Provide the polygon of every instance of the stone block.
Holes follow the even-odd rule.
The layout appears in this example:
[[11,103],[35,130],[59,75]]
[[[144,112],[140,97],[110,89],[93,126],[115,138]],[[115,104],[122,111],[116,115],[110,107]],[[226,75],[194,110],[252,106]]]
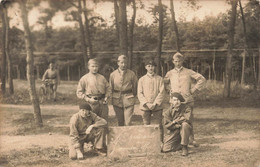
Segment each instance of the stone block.
[[140,126],[129,126],[113,127],[109,127],[108,139],[107,152],[108,157],[136,157],[149,155],[158,154],[160,153],[160,132],[159,125],[142,125]]

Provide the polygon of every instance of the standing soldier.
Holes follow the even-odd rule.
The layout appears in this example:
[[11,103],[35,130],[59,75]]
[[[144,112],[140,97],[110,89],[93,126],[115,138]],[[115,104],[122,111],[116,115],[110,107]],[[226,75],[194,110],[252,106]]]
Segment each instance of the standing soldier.
[[118,122],[118,126],[122,126],[126,125],[127,126],[131,124],[131,119],[134,111],[135,97],[137,93],[137,78],[134,72],[128,69],[127,68],[127,57],[124,55],[120,55],[118,58],[118,66],[120,67],[110,74],[110,84],[112,91],[112,103]]
[[[58,80],[59,82],[58,76],[59,78],[57,70],[55,68],[53,63],[50,63],[49,65],[49,69],[46,70],[42,78],[42,81],[46,83],[43,84],[49,83],[51,88],[53,92],[53,98],[55,102],[56,100],[56,93],[58,85]],[[50,98],[49,96],[48,98]]]
[[[186,105],[190,106],[190,107],[193,111],[194,103],[193,95],[199,92],[205,84],[206,81],[204,77],[200,74],[190,69],[184,68],[183,65],[184,58],[182,54],[178,52],[177,53],[173,55],[173,59],[172,61],[175,67],[171,70],[166,73],[164,81],[166,85],[165,86],[167,91],[172,93],[173,92],[177,92],[181,94],[184,97]],[[196,147],[199,145],[194,141],[194,135],[193,130],[192,128],[190,139],[190,144]],[[193,87],[192,85],[192,81],[195,79],[196,83]]]
[[140,102],[140,109],[143,113],[142,118],[143,116],[143,121],[144,125],[150,125],[151,121],[151,116],[153,115],[154,120],[156,125],[157,123],[160,127],[161,133],[161,142],[163,138],[162,134],[162,114],[163,108],[162,104],[164,99],[164,87],[163,78],[155,73],[155,68],[156,64],[152,59],[148,59],[145,63],[145,67],[147,71],[147,74],[140,78],[138,82],[138,98]]
[[85,74],[79,81],[77,88],[77,92],[76,93],[78,98],[85,100],[91,107],[93,112],[107,121],[108,119],[108,108],[107,101],[111,93],[111,91],[109,87],[109,84],[103,75],[99,74],[98,75],[99,65],[96,59],[91,59],[88,61],[88,65],[89,73]]

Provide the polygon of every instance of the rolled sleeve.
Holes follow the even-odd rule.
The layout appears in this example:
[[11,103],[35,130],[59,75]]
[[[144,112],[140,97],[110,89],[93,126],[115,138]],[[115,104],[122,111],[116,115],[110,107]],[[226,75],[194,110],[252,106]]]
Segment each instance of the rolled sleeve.
[[91,116],[93,120],[94,124],[93,124],[95,128],[104,127],[107,125],[107,121],[104,119],[98,116],[94,113],[91,113]]
[[191,78],[195,79],[196,81],[196,83],[191,90],[191,93],[194,93],[197,89],[198,91],[202,90],[205,85],[206,81],[206,79],[200,74],[191,70],[190,73]]
[[159,86],[159,92],[155,100],[155,102],[157,105],[161,105],[164,99],[165,90],[164,85],[163,79],[160,79]]
[[70,120],[70,137],[72,145],[76,148],[78,148],[80,145],[79,139],[79,135],[76,125],[77,127],[77,119],[74,115]]
[[143,79],[141,78],[140,80],[139,78],[138,85],[137,95],[141,106],[144,107],[147,102],[148,102],[145,97],[144,94],[143,85],[144,87],[143,83]]
[[111,96],[111,92],[112,92],[110,85],[106,80],[104,77],[105,81],[103,82],[105,82],[106,92],[105,96],[108,98]]
[[85,97],[85,90],[86,84],[81,78],[78,84],[76,94],[79,99],[84,99]]

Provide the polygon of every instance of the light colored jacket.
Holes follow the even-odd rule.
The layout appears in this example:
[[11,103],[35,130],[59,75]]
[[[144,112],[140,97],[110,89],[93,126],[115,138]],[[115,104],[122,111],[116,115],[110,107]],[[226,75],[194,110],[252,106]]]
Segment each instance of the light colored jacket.
[[88,95],[98,95],[105,94],[105,97],[110,97],[111,93],[111,88],[110,90],[109,84],[103,75],[99,74],[97,74],[87,73],[80,79],[78,84],[76,93],[78,98],[83,99]]
[[[206,82],[206,79],[200,74],[190,69],[188,69],[183,67],[179,70],[178,70],[175,68],[167,72],[164,79],[166,89],[171,92],[177,92],[181,94],[184,98],[187,103],[195,101],[194,100],[192,95],[196,90],[200,91],[202,89]],[[194,79],[196,82],[194,86],[192,86],[192,83]]]
[[146,103],[153,103],[155,102],[157,104],[154,110],[154,111],[162,109],[162,104],[164,97],[164,92],[165,94],[163,79],[161,76],[154,74],[156,75],[152,76],[148,74],[145,75],[139,79],[138,84],[138,90],[137,92],[138,98],[140,102],[140,109],[145,111],[149,110],[147,106],[146,107]]

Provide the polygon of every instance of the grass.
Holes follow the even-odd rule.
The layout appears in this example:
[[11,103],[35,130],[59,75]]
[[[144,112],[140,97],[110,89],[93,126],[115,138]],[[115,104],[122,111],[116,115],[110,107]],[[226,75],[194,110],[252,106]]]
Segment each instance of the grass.
[[[108,157],[102,157],[95,155],[91,152],[85,152],[86,159],[82,161],[72,161],[68,159],[68,148],[66,144],[68,139],[69,131],[68,125],[71,115],[78,111],[77,106],[61,105],[56,106],[48,105],[42,106],[42,115],[44,126],[43,128],[35,128],[31,106],[26,106],[22,107],[17,105],[11,107],[3,105],[0,112],[1,118],[1,135],[9,136],[17,143],[17,147],[22,147],[15,139],[21,136],[30,143],[33,136],[40,136],[41,141],[48,142],[52,136],[60,136],[59,138],[63,140],[62,144],[52,145],[43,147],[38,144],[33,144],[23,149],[13,150],[7,153],[1,153],[0,158],[0,166],[82,166],[111,166],[115,167],[128,166],[139,167],[152,166],[150,167],[163,166],[167,167],[173,165],[178,167],[185,166],[235,166],[233,167],[242,166],[256,166],[259,161],[259,153],[260,155],[259,145],[255,145],[253,141],[259,141],[260,121],[260,113],[254,108],[244,112],[244,108],[237,108],[223,109],[214,107],[206,109],[204,108],[196,108],[194,114],[195,118],[194,123],[196,141],[202,145],[198,148],[190,148],[190,155],[186,158],[181,156],[179,152],[165,154],[151,155],[144,157],[137,157],[135,158],[127,157],[123,159],[112,159]],[[142,119],[138,112],[133,116],[133,125],[142,125]],[[109,121],[109,126],[116,126],[116,117],[110,114]]]
[[[195,105],[205,107],[214,106],[231,107],[235,106],[248,107],[260,107],[260,103],[259,102],[260,98],[260,94],[251,87],[249,86],[242,87],[238,82],[231,82],[231,97],[223,100],[223,94],[224,86],[222,82],[216,81],[208,80],[204,89],[200,92],[194,97],[196,101]],[[27,104],[25,105],[31,104],[31,102],[28,90],[29,87],[27,81],[23,80],[14,80],[15,93],[13,95],[9,95],[7,92],[5,96],[0,96],[0,103],[7,104]],[[58,87],[57,96],[57,101],[49,100],[44,102],[43,104],[77,104],[78,100],[76,96],[77,81],[62,81]],[[37,80],[36,83],[36,88],[38,91],[41,84],[41,81]],[[164,101],[168,102],[168,96],[166,96]],[[135,101],[138,103],[138,100]]]
[[[223,90],[223,84],[220,82],[208,81],[205,89],[196,96],[196,106],[194,112],[194,129],[197,142],[202,145],[198,148],[189,148],[191,154],[187,157],[182,157],[179,152],[165,154],[153,155],[145,157],[117,159],[112,159],[108,157],[103,157],[97,156],[90,152],[85,154],[88,158],[82,161],[69,161],[68,154],[67,140],[69,133],[68,123],[71,116],[78,111],[76,93],[77,82],[72,82],[62,81],[58,88],[58,102],[49,101],[40,106],[44,125],[42,128],[35,128],[32,106],[23,104],[31,104],[28,89],[28,85],[26,81],[15,80],[15,94],[11,96],[7,95],[1,98],[1,103],[12,104],[17,105],[4,105],[0,106],[1,136],[6,136],[15,141],[19,138],[29,143],[36,137],[40,137],[42,142],[49,142],[51,144],[43,147],[40,143],[35,145],[31,144],[23,149],[20,149],[22,143],[17,143],[17,149],[0,154],[0,166],[94,166],[111,166],[115,167],[130,166],[144,167],[149,166],[153,167],[158,166],[164,167],[173,166],[209,166],[225,166],[244,167],[259,166],[260,162],[260,147],[259,143],[260,135],[260,125],[259,96],[253,89],[245,87],[241,88],[238,84],[232,83],[232,98],[223,100],[222,96]],[[142,125],[142,120],[140,111],[136,111],[133,120],[133,125]],[[116,117],[110,114],[109,119],[109,126],[117,126]],[[52,136],[60,137],[59,138],[63,144],[56,144],[50,141]],[[35,85],[38,89],[41,83],[38,80]],[[4,143],[0,148],[5,148]]]

